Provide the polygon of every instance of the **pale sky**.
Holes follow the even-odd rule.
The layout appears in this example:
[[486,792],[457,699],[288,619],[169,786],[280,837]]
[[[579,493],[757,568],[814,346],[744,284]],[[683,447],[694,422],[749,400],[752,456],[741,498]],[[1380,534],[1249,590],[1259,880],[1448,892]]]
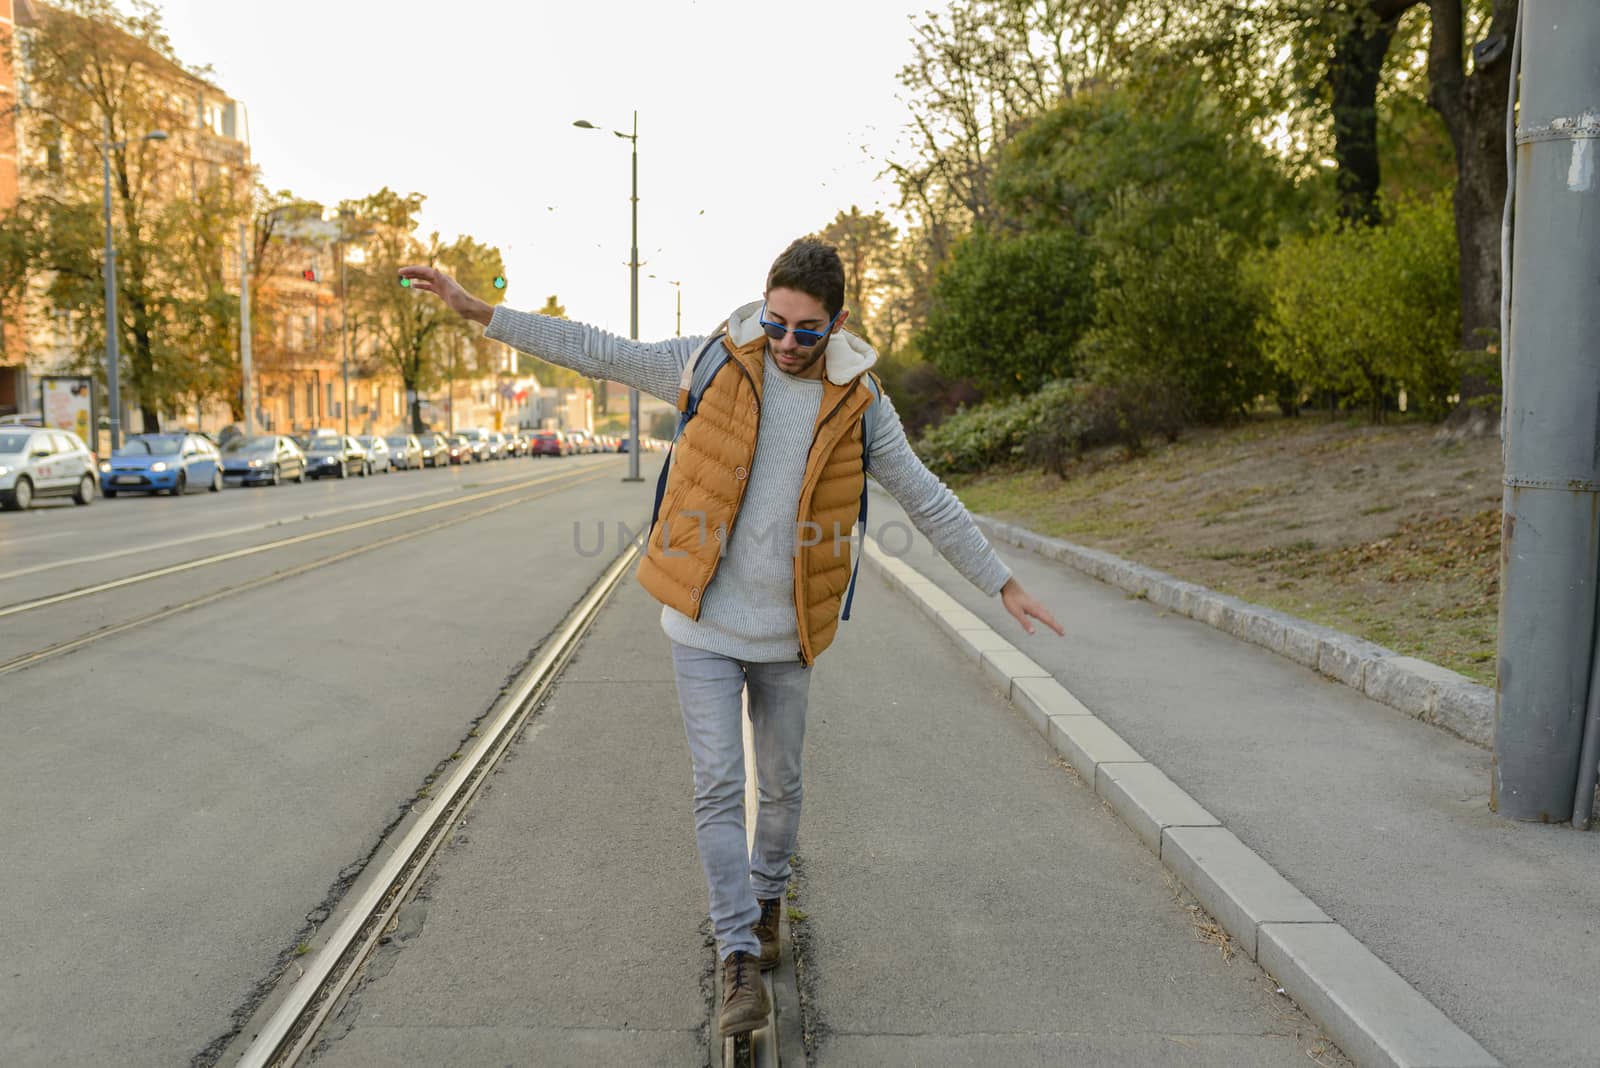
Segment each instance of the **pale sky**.
[[624,131],[639,111],[640,335],[648,340],[673,333],[675,280],[682,281],[684,334],[705,333],[744,300],[758,299],[767,266],[790,239],[823,226],[842,208],[891,209],[896,199],[891,181],[879,176],[909,117],[896,76],[911,54],[909,17],[936,5],[924,0],[819,0],[782,6],[743,0],[562,0],[470,0],[455,4],[411,0],[284,0],[268,5],[237,0],[164,0],[163,11],[174,46],[185,63],[212,65],[218,85],[247,105],[252,155],[268,186],[329,203],[388,187],[427,194],[423,232],[466,233],[501,248],[507,264],[508,304],[534,310],[555,292],[572,317],[628,334],[629,142],[571,126],[576,118]]

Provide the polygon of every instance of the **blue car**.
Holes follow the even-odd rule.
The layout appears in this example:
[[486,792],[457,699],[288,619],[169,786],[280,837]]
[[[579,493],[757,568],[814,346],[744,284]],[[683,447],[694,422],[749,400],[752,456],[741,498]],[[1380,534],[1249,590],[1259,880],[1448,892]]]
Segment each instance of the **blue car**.
[[206,487],[212,492],[219,492],[224,484],[220,453],[208,439],[198,434],[171,433],[167,434],[142,434],[129,437],[111,457],[99,464],[101,491],[108,499],[129,491],[180,495],[193,487]]

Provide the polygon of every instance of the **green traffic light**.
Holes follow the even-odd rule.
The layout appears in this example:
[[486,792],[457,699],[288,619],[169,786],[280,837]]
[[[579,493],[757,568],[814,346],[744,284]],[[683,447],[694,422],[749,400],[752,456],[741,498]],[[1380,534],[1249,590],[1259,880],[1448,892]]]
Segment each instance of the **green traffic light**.
[[492,283],[494,288],[498,290],[502,290],[506,288],[507,282],[503,276],[496,276]]
[[410,288],[412,283],[411,279],[405,277],[401,277],[398,282],[402,288]]

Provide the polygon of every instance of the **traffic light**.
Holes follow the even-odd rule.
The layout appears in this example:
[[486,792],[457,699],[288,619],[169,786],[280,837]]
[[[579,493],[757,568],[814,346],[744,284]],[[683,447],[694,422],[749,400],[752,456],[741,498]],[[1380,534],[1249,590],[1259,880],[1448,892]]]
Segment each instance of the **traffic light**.
[[320,281],[320,275],[318,271],[315,267],[308,267],[301,272],[303,280],[310,282],[316,282]]
[[507,284],[505,277],[501,276],[495,276],[492,282],[493,287],[497,290],[503,290],[506,288]]

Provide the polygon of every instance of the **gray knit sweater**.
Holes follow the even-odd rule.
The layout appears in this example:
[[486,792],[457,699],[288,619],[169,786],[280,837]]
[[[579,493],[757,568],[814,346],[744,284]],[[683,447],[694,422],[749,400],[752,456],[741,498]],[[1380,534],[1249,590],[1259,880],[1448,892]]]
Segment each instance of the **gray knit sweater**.
[[[778,662],[796,659],[799,647],[792,589],[795,511],[822,393],[822,383],[784,373],[767,355],[756,450],[739,517],[714,580],[702,598],[699,621],[663,605],[662,628],[674,642],[751,662]],[[681,338],[655,343],[631,342],[588,325],[496,307],[485,336],[590,377],[618,381],[676,405],[681,372],[706,338]],[[956,496],[917,458],[886,394],[874,403],[870,474],[900,502],[912,522],[965,578],[989,595],[997,593],[1012,576]]]

